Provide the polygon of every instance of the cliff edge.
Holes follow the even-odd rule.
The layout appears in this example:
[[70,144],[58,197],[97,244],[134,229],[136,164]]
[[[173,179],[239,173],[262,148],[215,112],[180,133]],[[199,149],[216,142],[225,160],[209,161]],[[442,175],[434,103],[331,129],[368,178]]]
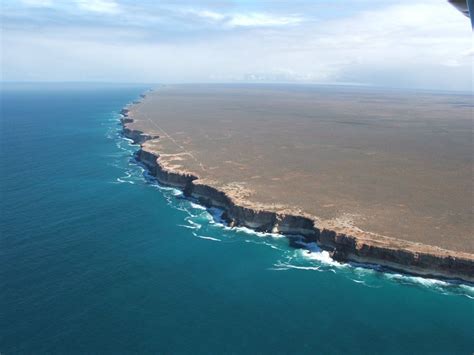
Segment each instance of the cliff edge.
[[207,207],[216,207],[223,210],[223,219],[231,226],[244,226],[259,231],[303,236],[306,242],[314,242],[323,249],[329,251],[335,260],[343,262],[354,262],[378,265],[412,274],[450,279],[457,279],[474,283],[474,254],[448,250],[437,247],[369,233],[343,225],[329,224],[302,212],[266,210],[248,203],[234,194],[222,190],[211,181],[207,181],[194,173],[175,168],[171,165],[163,162],[153,143],[160,140],[159,134],[148,134],[129,126],[134,122],[131,105],[121,110],[124,136],[141,145],[136,157],[161,184],[181,189],[185,195],[194,198]]

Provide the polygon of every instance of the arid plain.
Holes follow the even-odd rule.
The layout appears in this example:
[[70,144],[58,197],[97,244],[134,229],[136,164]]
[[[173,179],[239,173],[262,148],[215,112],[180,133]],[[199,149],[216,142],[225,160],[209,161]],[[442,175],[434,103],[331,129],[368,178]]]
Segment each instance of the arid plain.
[[311,216],[322,227],[338,228],[419,243],[470,254],[474,253],[473,225],[472,98],[468,95],[372,89],[355,87],[334,87],[279,85],[171,85],[158,87],[139,104],[131,108],[132,123],[128,123],[129,128],[160,137],[145,142],[145,149],[159,154],[161,164],[168,169],[197,176],[200,182],[226,192],[242,205],[260,209]]

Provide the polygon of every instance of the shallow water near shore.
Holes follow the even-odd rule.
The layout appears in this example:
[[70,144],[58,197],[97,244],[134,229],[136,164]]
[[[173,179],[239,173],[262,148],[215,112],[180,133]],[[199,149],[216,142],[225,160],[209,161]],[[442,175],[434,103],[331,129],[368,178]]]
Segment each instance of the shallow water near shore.
[[367,353],[373,352],[398,353],[405,351],[416,353],[471,353],[474,346],[474,290],[472,286],[398,274],[334,262],[313,244],[300,249],[290,247],[288,238],[260,233],[243,228],[229,228],[218,222],[219,211],[207,209],[184,198],[179,190],[158,186],[132,158],[138,147],[121,137],[118,112],[148,87],[142,86],[72,85],[7,85],[2,88],[1,137],[1,278],[2,290],[0,351],[5,353],[136,352],[185,353]]

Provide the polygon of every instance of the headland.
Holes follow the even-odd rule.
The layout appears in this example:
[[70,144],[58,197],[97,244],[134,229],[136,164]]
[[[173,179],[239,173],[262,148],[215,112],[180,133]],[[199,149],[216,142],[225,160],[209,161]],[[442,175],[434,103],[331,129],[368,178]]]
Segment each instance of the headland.
[[297,86],[233,85],[176,85],[160,87],[122,110],[123,134],[142,146],[136,156],[160,183],[178,188],[208,207],[217,207],[223,210],[223,218],[230,226],[244,226],[260,231],[303,236],[307,242],[314,242],[331,253],[335,260],[375,264],[414,274],[474,282],[474,246],[472,218],[472,148],[471,123],[472,104],[468,95],[445,95],[426,93],[381,92],[355,88],[328,88]]

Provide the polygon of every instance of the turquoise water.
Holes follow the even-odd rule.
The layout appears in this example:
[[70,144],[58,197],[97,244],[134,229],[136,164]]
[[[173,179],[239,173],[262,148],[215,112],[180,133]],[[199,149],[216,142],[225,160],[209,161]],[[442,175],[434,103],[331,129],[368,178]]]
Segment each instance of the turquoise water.
[[25,85],[4,85],[1,95],[1,190],[0,353],[5,354],[28,353],[257,353],[448,353],[471,354],[474,350],[474,287],[381,272],[332,262],[326,254],[311,246],[312,252],[291,248],[287,238],[253,233],[244,229],[228,229],[216,222],[208,211],[182,197],[178,191],[161,187],[149,179],[132,157],[137,148],[121,137],[118,111],[148,87],[119,85]]

